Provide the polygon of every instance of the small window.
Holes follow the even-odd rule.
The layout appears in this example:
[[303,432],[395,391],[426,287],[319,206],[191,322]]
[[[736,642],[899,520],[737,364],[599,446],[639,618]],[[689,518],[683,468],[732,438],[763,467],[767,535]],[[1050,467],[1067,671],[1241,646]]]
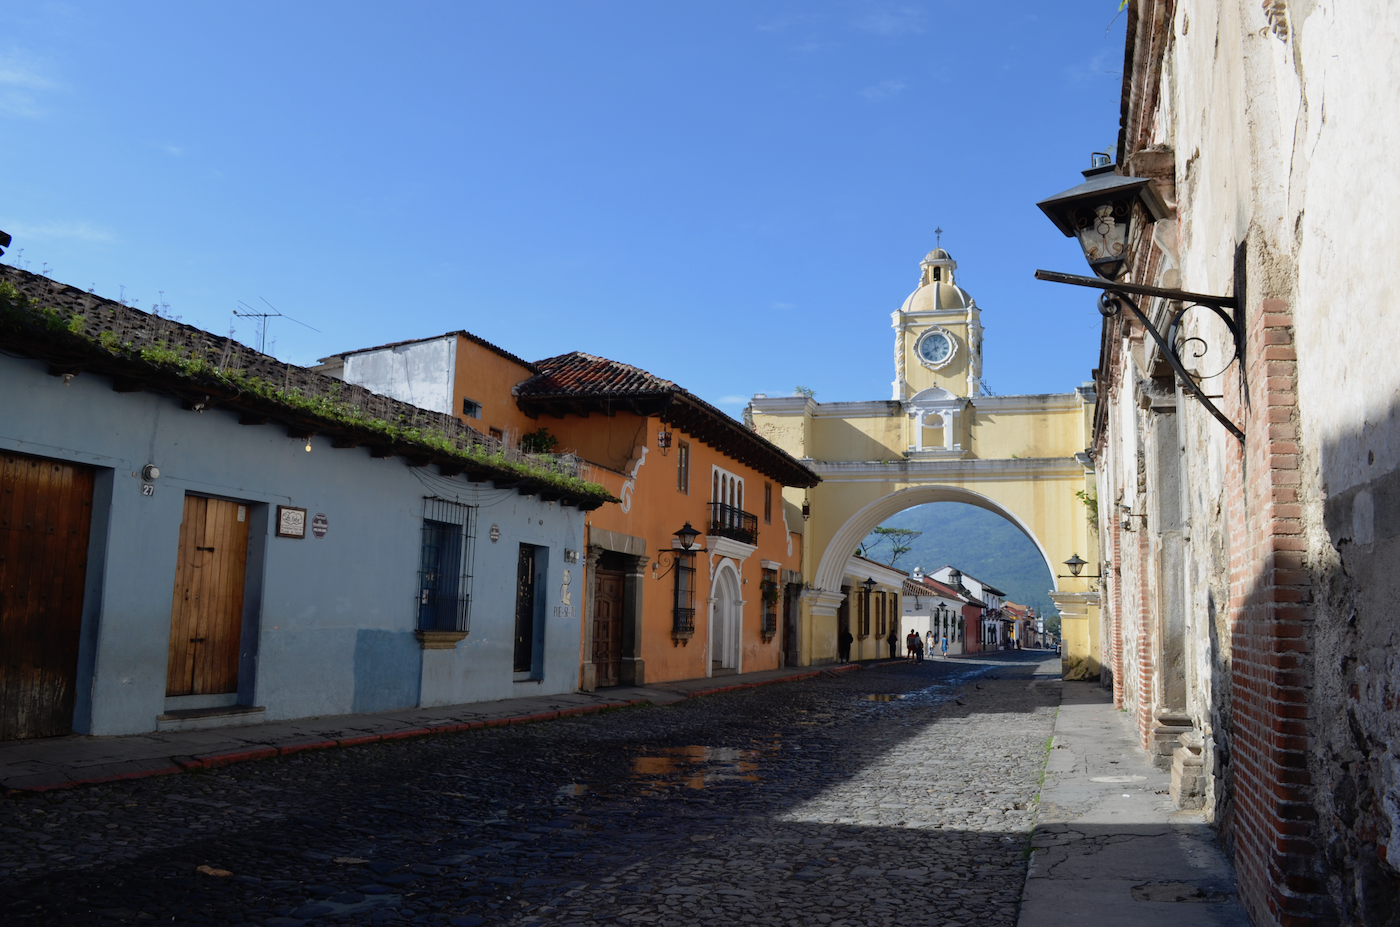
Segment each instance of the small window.
[[462,414],[467,417],[477,419],[481,418],[481,404],[471,399],[463,398],[462,403]]
[[856,636],[862,639],[869,637],[870,633],[870,613],[873,597],[870,593],[865,595],[858,597],[859,615],[857,624],[858,632]]
[[765,524],[772,524],[772,507],[773,499],[772,484],[764,482],[764,501],[763,510]]
[[690,479],[691,451],[689,442],[679,440],[677,453],[678,479],[678,491],[685,494],[689,494]]
[[490,428],[489,433],[491,437],[497,440],[503,440],[503,431],[498,428]]

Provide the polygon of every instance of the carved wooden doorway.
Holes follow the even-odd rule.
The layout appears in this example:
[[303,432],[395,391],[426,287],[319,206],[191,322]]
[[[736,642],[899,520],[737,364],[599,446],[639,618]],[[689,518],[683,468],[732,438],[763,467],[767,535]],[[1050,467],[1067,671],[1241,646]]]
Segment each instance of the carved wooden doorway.
[[7,452],[0,454],[0,740],[53,736],[71,733],[95,471],[59,461]]
[[594,572],[596,583],[594,605],[593,640],[593,661],[596,667],[598,687],[615,686],[620,683],[623,637],[624,577],[623,571],[602,568],[601,564]]
[[180,528],[176,580],[173,593],[166,696],[237,693],[249,527],[249,505],[187,494]]

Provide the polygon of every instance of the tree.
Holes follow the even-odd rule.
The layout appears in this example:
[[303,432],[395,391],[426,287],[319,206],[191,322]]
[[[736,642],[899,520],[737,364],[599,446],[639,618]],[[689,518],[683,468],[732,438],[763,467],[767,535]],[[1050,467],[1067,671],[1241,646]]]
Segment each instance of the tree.
[[922,531],[906,528],[880,526],[873,529],[872,534],[876,536],[874,540],[866,544],[864,548],[864,556],[871,559],[877,559],[873,556],[884,542],[889,542],[890,547],[886,564],[893,566],[900,557],[911,550],[910,542],[921,535]]

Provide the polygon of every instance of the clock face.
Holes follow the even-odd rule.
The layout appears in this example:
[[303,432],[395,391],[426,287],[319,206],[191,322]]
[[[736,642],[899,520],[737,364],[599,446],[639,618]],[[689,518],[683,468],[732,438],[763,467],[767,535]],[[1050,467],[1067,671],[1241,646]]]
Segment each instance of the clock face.
[[940,364],[944,362],[952,355],[953,345],[949,336],[942,332],[929,332],[919,343],[918,351],[922,360],[929,364]]

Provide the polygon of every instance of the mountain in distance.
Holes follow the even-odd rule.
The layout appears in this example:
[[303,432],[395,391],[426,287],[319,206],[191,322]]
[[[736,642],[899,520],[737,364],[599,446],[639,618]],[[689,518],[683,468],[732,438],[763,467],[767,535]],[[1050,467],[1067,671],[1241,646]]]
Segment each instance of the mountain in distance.
[[[911,572],[917,566],[929,571],[950,565],[1007,593],[1007,597],[1015,603],[1034,607],[1038,615],[1049,617],[1058,613],[1047,593],[1054,587],[1052,577],[1037,547],[1011,522],[992,512],[965,503],[941,502],[915,506],[887,519],[881,526],[913,529],[924,532],[910,543],[911,550],[896,561],[894,567]],[[891,544],[872,533],[864,542],[872,559],[887,563]]]

